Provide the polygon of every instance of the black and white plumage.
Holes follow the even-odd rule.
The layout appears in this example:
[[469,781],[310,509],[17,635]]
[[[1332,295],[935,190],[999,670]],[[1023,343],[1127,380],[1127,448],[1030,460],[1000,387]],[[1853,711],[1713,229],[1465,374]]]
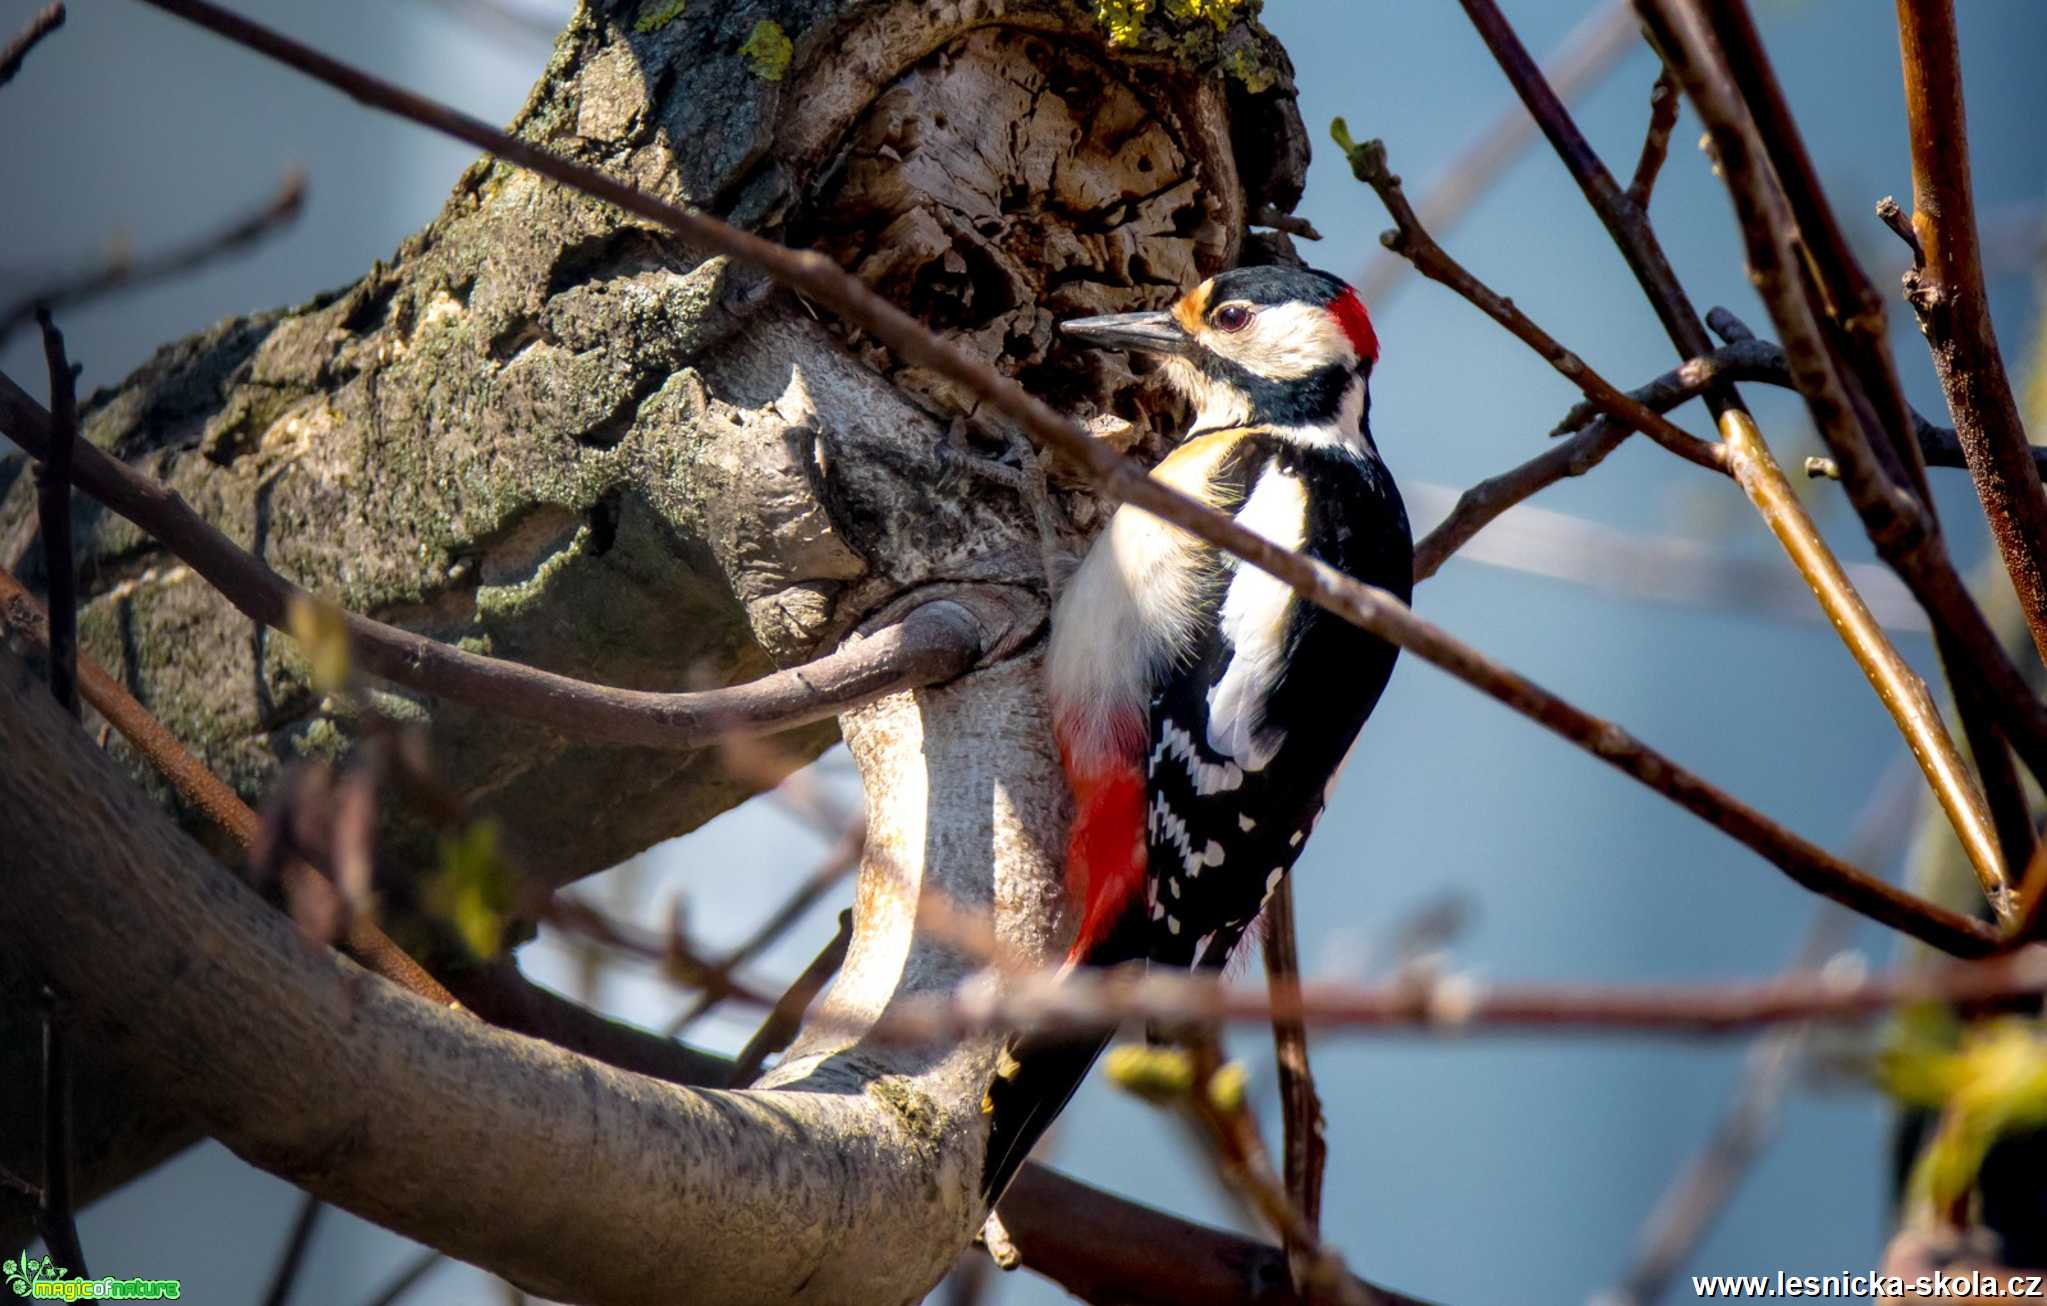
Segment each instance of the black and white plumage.
[[[1184,968],[1221,968],[1300,854],[1344,759],[1388,681],[1396,649],[1296,597],[1287,585],[1134,508],[1119,509],[1059,601],[1048,659],[1048,690],[1060,752],[1076,804],[1065,872],[1081,920],[1069,964],[1110,965],[1131,961]],[[1411,591],[1412,543],[1403,504],[1368,430],[1368,384],[1378,345],[1363,306],[1339,278],[1306,269],[1259,267],[1223,273],[1184,295],[1169,311],[1066,322],[1065,333],[1088,343],[1155,354],[1196,410],[1190,433],[1151,473],[1269,539],[1406,599]],[[992,1131],[983,1187],[992,1202],[1106,1042],[1024,1039],[1013,1043],[988,1097]]]

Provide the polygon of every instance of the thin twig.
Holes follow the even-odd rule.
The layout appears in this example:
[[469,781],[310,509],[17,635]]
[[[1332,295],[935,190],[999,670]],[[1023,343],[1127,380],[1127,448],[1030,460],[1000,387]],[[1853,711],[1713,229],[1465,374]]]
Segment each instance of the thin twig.
[[812,1001],[844,964],[854,930],[851,910],[841,911],[836,933],[775,1004],[766,1019],[737,1056],[729,1083],[732,1088],[745,1088],[757,1078],[767,1058],[786,1049],[794,1039]]
[[1725,474],[1727,469],[1718,446],[1689,434],[1618,389],[1530,319],[1521,309],[1480,281],[1437,244],[1419,220],[1404,195],[1400,178],[1389,170],[1384,144],[1376,139],[1353,145],[1340,118],[1333,126],[1339,146],[1347,153],[1354,175],[1377,193],[1396,226],[1382,235],[1382,243],[1412,262],[1421,274],[1451,288],[1524,343],[1587,396],[1602,411],[1632,429],[1642,432],[1670,451],[1702,467]]
[[729,992],[729,980],[739,969],[752,963],[807,914],[812,907],[859,866],[865,840],[864,822],[856,821],[847,827],[836,848],[756,930],[717,963],[702,995],[663,1031],[668,1038],[679,1037],[689,1026],[715,1008]]
[[1923,269],[1926,261],[1925,250],[1913,226],[1910,218],[1906,216],[1895,197],[1887,195],[1879,200],[1875,206],[1876,216],[1906,244],[1912,256],[1913,269]]
[[[1841,862],[1619,730],[1557,697],[1414,615],[1388,592],[1358,583],[1325,564],[1277,547],[1268,539],[1156,480],[982,361],[941,339],[820,253],[794,251],[654,197],[592,168],[574,164],[450,108],[392,85],[202,0],[145,0],[334,86],[362,102],[444,132],[664,226],[699,248],[748,260],[791,289],[838,313],[906,360],[965,387],[1040,443],[1062,451],[1111,498],[1138,506],[1286,582],[1308,600],[1442,668],[1674,800],[1763,855],[1799,882],[1944,950],[1974,955],[1989,946],[1993,933],[1976,921],[1925,902]],[[1613,391],[1622,414],[1654,423],[1663,420]],[[0,420],[9,420],[7,387],[0,385]],[[2047,707],[2039,738],[2047,746]]]
[[[90,656],[81,654],[78,665],[83,698],[185,797],[246,849],[254,844],[263,824],[258,816]],[[459,1004],[429,973],[367,918],[355,917],[349,921],[344,941],[351,956],[368,969],[435,1004],[459,1009]],[[0,570],[0,625],[23,639],[47,648],[47,617],[26,589],[10,574]],[[305,895],[336,894],[326,877],[296,858],[284,867],[287,891]]]
[[[1535,125],[1528,114],[1510,104],[1469,140],[1450,161],[1438,168],[1414,204],[1429,230],[1448,235],[1535,138]],[[1608,0],[1604,7],[1587,15],[1558,44],[1544,60],[1544,71],[1563,97],[1573,98],[1597,85],[1637,44],[1637,25],[1627,0]],[[1355,284],[1361,299],[1376,312],[1411,267],[1407,261],[1382,248],[1371,255]]]
[[364,1306],[395,1306],[432,1272],[447,1262],[445,1254],[436,1250],[428,1249],[417,1256],[373,1297]]
[[[580,739],[681,750],[701,748],[729,735],[771,733],[827,718],[900,690],[951,680],[971,668],[981,655],[984,634],[971,613],[951,600],[937,600],[914,609],[899,622],[800,667],[774,673],[746,685],[693,693],[663,693],[602,686],[472,652],[352,613],[342,613],[353,659],[366,671],[412,688],[548,726]],[[251,619],[287,633],[293,603],[317,601],[204,520],[173,490],[82,440],[76,448],[78,487],[152,535]],[[51,428],[48,414],[8,378],[0,374],[0,429],[38,459],[48,454]]]
[[64,24],[67,14],[63,3],[52,3],[37,12],[23,29],[0,50],[0,86],[4,86],[14,78],[28,55],[40,42]]
[[[1311,1068],[1306,1027],[1297,1020],[1274,1019],[1273,1032],[1283,1123],[1283,1176],[1287,1198],[1309,1233],[1319,1239],[1323,1181],[1327,1160],[1324,1113]],[[1269,986],[1277,1002],[1291,999],[1298,991],[1301,973],[1291,879],[1282,879],[1264,913],[1264,948]],[[1285,1245],[1297,1290],[1305,1290],[1309,1280],[1311,1249],[1287,1238]]]
[[149,284],[187,274],[221,257],[239,251],[288,226],[302,209],[305,192],[304,174],[295,169],[288,173],[276,192],[258,208],[218,229],[141,259],[121,255],[90,271],[50,283],[16,300],[0,314],[0,342],[29,319],[39,308],[58,309],[89,301],[115,290]]
[[[1643,1226],[1634,1260],[1613,1289],[1596,1299],[1596,1306],[1646,1306],[1659,1299],[1714,1224],[1775,1131],[1779,1107],[1810,1042],[1811,1026],[1791,1023],[1768,1031],[1750,1050],[1733,1098],[1709,1137],[1668,1188]],[[1848,846],[1858,856],[1874,860],[1909,837],[1915,806],[1911,801],[1911,766],[1902,758],[1887,769],[1863,807]],[[1790,974],[1819,968],[1852,937],[1853,918],[1831,906],[1821,907],[1791,963]]]
[[313,1239],[320,1215],[327,1204],[308,1192],[301,1197],[299,1209],[280,1252],[279,1259],[264,1297],[264,1306],[287,1306],[295,1289]]
[[1870,434],[1881,466],[1896,485],[1915,494],[1930,515],[1929,486],[1911,440],[1908,407],[1889,346],[1885,302],[1861,265],[1834,212],[1744,0],[1728,0],[1697,12],[1710,21],[1718,52],[1750,117],[1778,182],[1790,222],[1784,235],[1796,235],[1811,276],[1799,286],[1810,291],[1810,308],[1829,329],[1828,345],[1842,364],[1860,416]]
[[72,1119],[73,1086],[65,1005],[58,995],[46,988],[42,992],[43,1028],[41,1100],[42,1105],[43,1183],[37,1213],[37,1228],[50,1254],[72,1278],[90,1278],[75,1222]]
[[1898,0],[1897,10],[1914,179],[1913,227],[1924,263],[1907,276],[1908,298],[1919,315],[1990,529],[2017,594],[2037,651],[2047,660],[2047,499],[1997,342],[1987,299],[1977,224],[1953,0]]
[[66,353],[63,337],[45,308],[37,312],[47,363],[51,402],[51,427],[48,448],[37,470],[37,520],[43,543],[48,589],[48,660],[51,692],[67,713],[77,715],[77,594],[71,504],[72,468],[78,437],[78,414],[74,373]]
[[1647,212],[1655,182],[1667,157],[1671,135],[1677,122],[1681,101],[1678,87],[1668,70],[1660,68],[1650,96],[1650,119],[1634,174],[1625,194],[1638,211]]
[[[1463,493],[1450,513],[1415,546],[1415,580],[1427,579],[1486,526],[1510,508],[1564,478],[1582,475],[1596,466],[1632,433],[1630,428],[1607,418],[1587,399],[1573,406],[1551,434],[1572,433],[1570,439],[1505,472],[1474,485]],[[1739,341],[1687,362],[1630,393],[1637,400],[1658,413],[1668,411],[1722,380],[1741,379],[1774,363],[1773,375],[1782,374],[1782,351],[1761,342]]]
[[1195,1118],[1205,1125],[1220,1175],[1267,1224],[1279,1232],[1296,1276],[1296,1290],[1309,1299],[1332,1300],[1345,1306],[1367,1306],[1367,1297],[1356,1285],[1341,1257],[1323,1241],[1308,1215],[1294,1202],[1273,1169],[1258,1127],[1239,1084],[1233,1090],[1224,1088],[1217,1077],[1224,1064],[1220,1047],[1212,1035],[1194,1039],[1188,1049],[1194,1072],[1189,1101]]

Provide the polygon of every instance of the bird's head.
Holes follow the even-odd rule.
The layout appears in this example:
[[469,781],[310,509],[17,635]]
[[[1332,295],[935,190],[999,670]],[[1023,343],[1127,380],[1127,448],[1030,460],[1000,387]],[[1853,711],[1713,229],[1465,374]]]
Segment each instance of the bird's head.
[[1256,265],[1221,273],[1188,291],[1168,310],[1073,319],[1062,324],[1064,334],[1092,347],[1137,351],[1162,358],[1167,378],[1195,407],[1194,431],[1257,424],[1312,442],[1363,441],[1368,378],[1379,349],[1369,315],[1353,289],[1338,277],[1312,269]]

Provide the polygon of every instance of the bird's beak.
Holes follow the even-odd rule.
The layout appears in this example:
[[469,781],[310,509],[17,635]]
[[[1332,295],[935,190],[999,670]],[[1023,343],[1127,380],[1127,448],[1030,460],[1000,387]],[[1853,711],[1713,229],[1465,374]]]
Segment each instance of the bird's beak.
[[1090,347],[1143,352],[1158,355],[1192,356],[1196,345],[1170,312],[1157,311],[1106,315],[1070,320],[1059,325],[1062,333]]

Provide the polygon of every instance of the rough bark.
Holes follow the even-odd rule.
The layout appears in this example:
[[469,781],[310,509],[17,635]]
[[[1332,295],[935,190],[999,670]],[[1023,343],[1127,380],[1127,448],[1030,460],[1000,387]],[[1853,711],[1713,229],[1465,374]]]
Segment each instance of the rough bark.
[[[232,320],[170,347],[88,408],[87,437],[163,477],[223,529],[297,581],[348,606],[444,639],[606,683],[658,689],[736,680],[813,654],[909,596],[963,590],[1024,610],[1043,603],[1045,539],[1011,484],[972,473],[972,460],[1011,460],[1009,434],[960,410],[958,397],[725,259],[707,259],[599,204],[485,159],[461,176],[442,215],[357,283],[298,307]],[[552,149],[775,237],[825,248],[900,303],[1083,416],[1114,406],[1155,442],[1176,418],[1165,395],[1115,361],[1065,354],[1050,330],[1059,316],[1154,306],[1185,282],[1271,248],[1244,230],[1248,212],[1292,208],[1307,160],[1286,59],[1245,9],[1227,29],[1157,13],[1135,47],[1111,49],[1091,6],[1059,0],[760,0],[687,8],[628,0],[580,7],[515,126]],[[843,1019],[958,977],[961,961],[911,934],[904,887],[926,877],[966,904],[991,904],[1002,935],[1026,951],[1046,949],[1055,912],[1048,862],[1063,804],[1026,656],[941,690],[883,701],[844,722],[868,787],[872,838],[849,965],[826,1008]],[[344,705],[314,694],[292,643],[255,628],[126,522],[81,504],[84,644],[242,793],[256,799],[293,757],[344,753],[356,731]],[[531,871],[565,883],[695,826],[747,794],[713,757],[598,746],[385,687],[381,707],[431,724],[439,767]],[[885,1214],[965,1236],[984,1047],[913,1061],[857,1051],[813,1029],[770,1082],[861,1092],[931,1135],[925,1191]],[[93,1191],[153,1162],[198,1119],[265,1165],[319,1188],[328,1172],[293,1149],[273,1150],[182,1073],[167,1083],[118,1004],[96,1003],[108,1072],[133,1074],[135,1100],[171,1105],[159,1128],[87,1135]],[[28,986],[68,963],[31,949],[24,966],[0,968],[0,1011],[21,1012]],[[1071,546],[1096,522],[1092,498],[1058,491],[1054,545]],[[401,817],[384,838],[394,866],[420,865],[431,842]],[[785,67],[748,49],[761,22],[794,42]],[[71,828],[81,861],[116,856],[107,830]],[[816,754],[836,733],[813,727],[782,738],[791,760]],[[20,483],[0,501],[0,539],[28,508]],[[404,1213],[336,1189],[338,1199],[397,1224]],[[0,1165],[27,1141],[0,1127]],[[229,1037],[200,1019],[190,1037]]]

